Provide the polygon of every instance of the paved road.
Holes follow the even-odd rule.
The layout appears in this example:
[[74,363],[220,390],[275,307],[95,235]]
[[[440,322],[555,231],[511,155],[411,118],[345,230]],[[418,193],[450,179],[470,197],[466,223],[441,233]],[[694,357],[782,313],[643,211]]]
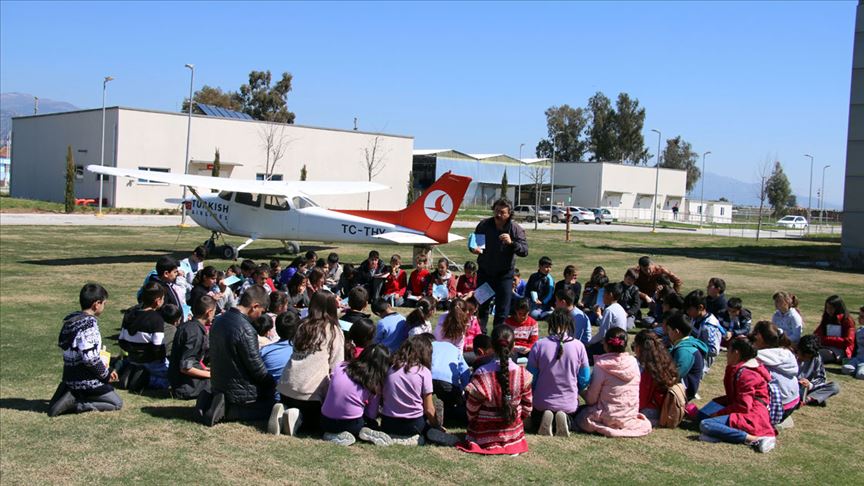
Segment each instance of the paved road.
[[[119,215],[111,214],[98,218],[92,214],[30,213],[2,213],[0,217],[0,226],[37,225],[76,226],[136,226],[163,227],[180,225],[180,215]],[[650,233],[652,228],[645,226],[634,226],[616,223],[611,225],[581,224],[570,225],[573,232],[615,232]],[[715,230],[710,229],[692,230],[658,228],[656,232],[672,234],[695,234],[755,238],[757,231],[736,229],[731,231],[719,229]],[[800,231],[764,231],[760,234],[764,238],[792,238],[802,236]],[[564,230],[564,224],[543,223],[538,225],[539,230]],[[453,228],[475,228],[477,221],[455,221]],[[533,229],[533,223],[524,223],[525,229]],[[194,221],[187,219],[190,225],[195,225]]]

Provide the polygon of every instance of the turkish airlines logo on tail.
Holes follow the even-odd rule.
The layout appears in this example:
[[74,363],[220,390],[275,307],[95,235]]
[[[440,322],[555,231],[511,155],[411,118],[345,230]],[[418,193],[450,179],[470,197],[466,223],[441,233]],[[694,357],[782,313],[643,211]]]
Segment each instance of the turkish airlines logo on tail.
[[423,206],[426,215],[432,222],[441,222],[447,220],[453,212],[453,200],[447,193],[441,190],[434,190],[429,193],[424,200]]

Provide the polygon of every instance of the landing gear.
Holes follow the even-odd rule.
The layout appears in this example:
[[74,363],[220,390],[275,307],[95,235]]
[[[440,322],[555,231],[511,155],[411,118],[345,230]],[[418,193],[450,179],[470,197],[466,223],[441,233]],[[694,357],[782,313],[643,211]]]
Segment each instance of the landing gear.
[[218,246],[216,240],[222,237],[221,233],[213,231],[209,239],[205,241],[203,245],[207,251],[208,256],[220,257],[227,260],[236,260],[238,255],[238,251],[237,247],[226,244]]
[[285,251],[289,254],[294,255],[300,253],[300,246],[299,242],[291,241],[281,240],[283,244]]
[[236,247],[229,245],[224,245],[219,247],[218,248],[218,253],[223,259],[230,260],[237,260],[238,251]]
[[204,242],[203,246],[204,246],[206,250],[208,255],[214,255],[218,254],[218,246],[216,243],[216,239],[221,235],[217,232],[213,232],[208,240]]

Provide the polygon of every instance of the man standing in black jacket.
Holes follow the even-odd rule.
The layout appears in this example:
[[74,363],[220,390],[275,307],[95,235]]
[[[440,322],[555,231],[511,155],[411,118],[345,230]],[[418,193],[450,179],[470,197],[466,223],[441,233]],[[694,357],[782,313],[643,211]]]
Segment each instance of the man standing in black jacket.
[[266,311],[269,298],[264,288],[255,285],[248,288],[241,297],[239,304],[215,319],[210,331],[211,380],[212,398],[202,393],[196,406],[203,417],[205,424],[212,426],[224,418],[228,420],[244,421],[267,420],[274,403],[274,380],[265,367],[260,355],[257,334],[251,323]]
[[[495,293],[494,299],[495,307],[493,328],[503,323],[509,312],[516,256],[523,257],[528,256],[528,245],[524,229],[512,219],[512,204],[507,198],[499,198],[492,206],[494,216],[483,220],[476,227],[468,242],[469,250],[478,256],[477,261],[478,265],[477,288],[487,282]],[[481,304],[478,314],[482,332],[486,333],[490,306],[494,300],[490,299]]]

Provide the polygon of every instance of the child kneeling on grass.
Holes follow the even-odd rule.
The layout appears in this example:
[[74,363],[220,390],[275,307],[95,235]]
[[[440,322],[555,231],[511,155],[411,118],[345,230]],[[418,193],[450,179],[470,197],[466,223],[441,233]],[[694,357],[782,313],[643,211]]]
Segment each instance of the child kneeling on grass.
[[498,326],[492,332],[491,338],[495,355],[495,359],[479,367],[466,388],[468,425],[465,442],[457,446],[461,451],[480,454],[503,454],[516,455],[529,451],[524,432],[524,421],[530,417],[532,409],[531,373],[511,361],[511,355],[514,345],[514,334],[509,326]]
[[651,423],[643,414],[639,413],[639,394],[640,372],[637,360],[626,352],[627,340],[627,330],[615,327],[606,332],[603,343],[606,353],[595,357],[595,364],[590,385],[582,394],[587,405],[578,413],[577,420],[579,428],[586,432],[598,433],[610,437],[639,437],[649,434],[652,429]]
[[63,375],[62,380],[49,403],[48,417],[53,417],[65,413],[78,413],[90,411],[112,411],[122,409],[123,402],[109,382],[117,380],[117,375],[100,356],[102,342],[97,319],[103,312],[109,293],[100,285],[91,283],[83,286],[79,294],[80,311],[65,316],[58,340],[58,345],[63,351]]
[[725,395],[714,399],[702,408],[697,415],[700,422],[700,440],[707,442],[726,442],[747,445],[762,453],[770,452],[776,446],[775,431],[771,423],[768,409],[770,372],[757,360],[757,350],[747,339],[739,338],[731,342],[727,352],[727,363],[724,379]]
[[193,319],[180,325],[175,336],[169,363],[168,377],[173,398],[185,400],[197,398],[203,391],[210,391],[210,370],[203,365],[203,360],[208,349],[206,326],[211,325],[216,309],[216,301],[210,295],[202,295],[192,303]]
[[534,377],[533,390],[534,411],[532,413],[532,424],[537,424],[537,433],[542,436],[553,436],[553,420],[555,424],[555,435],[562,437],[569,436],[570,430],[576,426],[575,422],[579,392],[588,386],[590,379],[590,371],[587,352],[583,344],[572,336],[574,323],[569,310],[565,308],[557,308],[548,317],[548,337],[541,339],[534,345],[529,354],[527,368]]
[[383,382],[389,368],[390,355],[386,347],[380,344],[366,347],[357,359],[343,362],[333,370],[329,388],[321,410],[321,427],[324,432],[323,439],[335,444],[346,446],[353,444],[363,428],[369,426],[377,428],[376,420],[380,403],[380,398]]

